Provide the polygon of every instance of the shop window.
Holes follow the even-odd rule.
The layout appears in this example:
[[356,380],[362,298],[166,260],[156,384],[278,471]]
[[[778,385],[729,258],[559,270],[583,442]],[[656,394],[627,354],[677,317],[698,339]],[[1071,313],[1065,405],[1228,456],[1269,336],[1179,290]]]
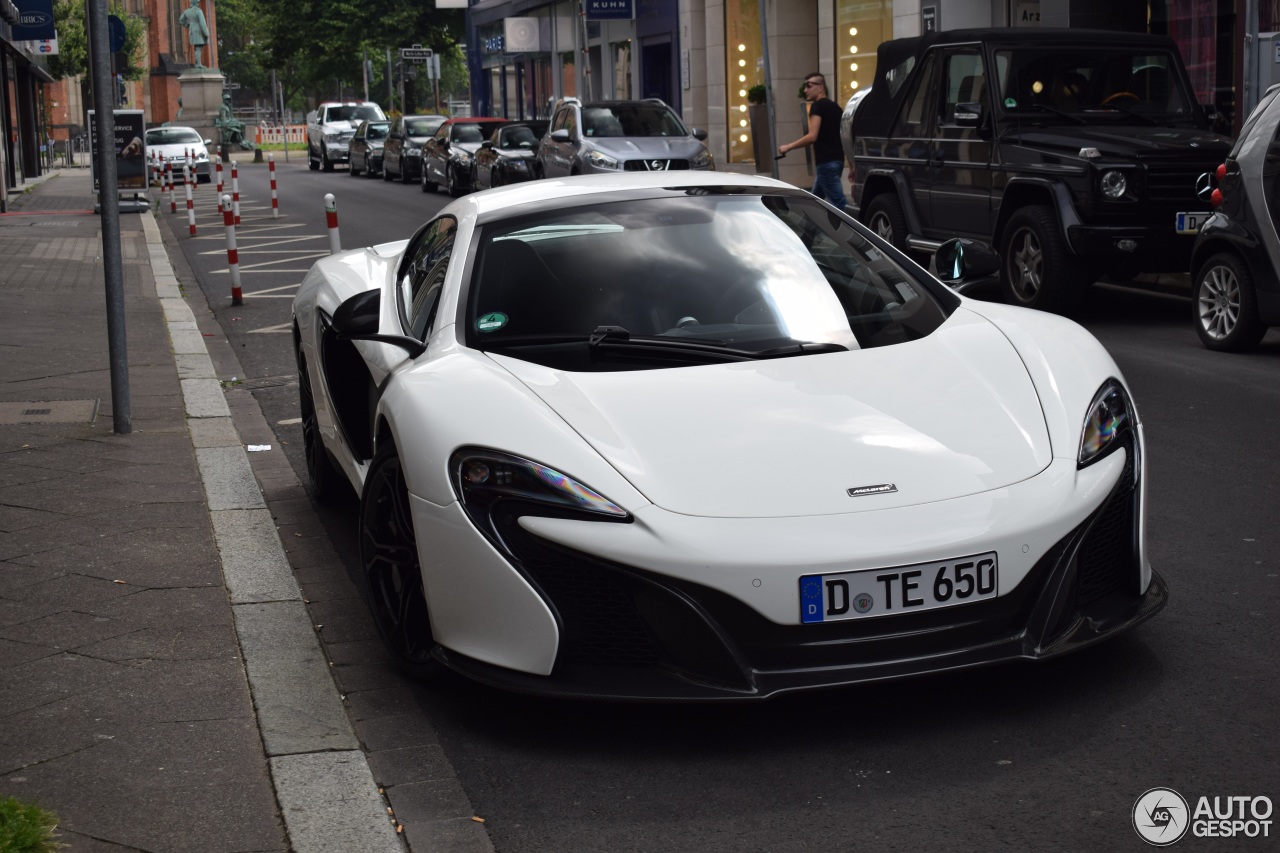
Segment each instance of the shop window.
[[870,85],[875,74],[878,45],[892,38],[893,15],[892,0],[837,0],[835,18],[836,86],[830,97],[842,107],[852,95]]
[[747,94],[751,87],[764,83],[763,62],[759,21],[759,8],[757,0],[726,0],[725,7],[726,37],[726,98],[728,157],[729,163],[752,163],[755,161]]

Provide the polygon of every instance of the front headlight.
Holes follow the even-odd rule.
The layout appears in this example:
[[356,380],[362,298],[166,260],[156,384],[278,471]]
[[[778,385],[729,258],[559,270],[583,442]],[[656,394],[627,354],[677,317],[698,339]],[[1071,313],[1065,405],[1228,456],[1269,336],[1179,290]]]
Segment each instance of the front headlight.
[[1108,170],[1101,175],[1100,182],[1100,189],[1103,196],[1112,200],[1118,200],[1124,197],[1127,191],[1127,179],[1124,173],[1118,170]]
[[514,159],[506,161],[506,165],[514,171],[527,171],[528,165],[526,161],[518,159]]
[[711,154],[708,149],[704,148],[701,152],[693,157],[690,162],[691,167],[695,169],[709,169],[713,168],[713,160]]
[[586,154],[585,158],[588,163],[595,167],[603,169],[612,169],[614,170],[622,168],[620,162],[598,150],[592,150]]
[[485,536],[502,546],[502,538],[495,523],[494,514],[565,516],[591,520],[625,522],[632,520],[629,513],[592,489],[561,473],[536,462],[501,452],[475,448],[462,448],[452,455],[449,468],[453,485],[467,514]]
[[328,142],[335,143],[341,141],[341,133],[324,133],[324,139]]
[[1134,414],[1132,404],[1117,380],[1110,379],[1103,385],[1095,396],[1084,421],[1078,456],[1078,467],[1084,467],[1105,457],[1124,444],[1120,439],[1134,427]]

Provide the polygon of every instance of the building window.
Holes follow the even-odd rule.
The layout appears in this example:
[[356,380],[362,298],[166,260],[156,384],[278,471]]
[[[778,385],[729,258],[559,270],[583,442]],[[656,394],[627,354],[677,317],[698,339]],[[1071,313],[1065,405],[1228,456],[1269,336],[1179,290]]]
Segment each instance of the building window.
[[631,40],[613,44],[614,52],[614,97],[618,99],[632,99],[631,78]]
[[764,83],[758,0],[726,0],[725,8],[726,34],[726,94],[728,157],[729,163],[754,163],[754,152],[749,115],[747,94],[752,86]]
[[835,20],[836,58],[836,86],[831,95],[832,99],[842,107],[852,95],[870,85],[875,74],[878,45],[892,38],[893,15],[892,0],[836,0]]

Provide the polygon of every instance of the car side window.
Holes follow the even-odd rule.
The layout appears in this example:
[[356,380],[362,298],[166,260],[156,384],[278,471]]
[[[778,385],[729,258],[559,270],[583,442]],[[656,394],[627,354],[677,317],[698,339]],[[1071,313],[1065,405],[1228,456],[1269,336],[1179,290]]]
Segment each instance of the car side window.
[[956,122],[957,103],[985,103],[985,79],[984,66],[981,55],[975,50],[951,51],[944,55],[942,87],[943,99],[940,117],[941,125],[954,126]]
[[551,128],[552,131],[558,130],[564,128],[566,124],[566,116],[570,111],[566,109],[561,109],[555,116]]
[[433,321],[441,289],[444,283],[453,246],[457,223],[452,217],[442,217],[433,223],[408,250],[413,252],[412,261],[402,275],[401,290],[403,313],[411,336],[424,341]]
[[894,137],[927,138],[931,135],[931,121],[933,106],[936,102],[936,92],[933,86],[936,54],[930,53],[915,81],[913,89],[906,100],[903,110],[899,117],[894,130]]

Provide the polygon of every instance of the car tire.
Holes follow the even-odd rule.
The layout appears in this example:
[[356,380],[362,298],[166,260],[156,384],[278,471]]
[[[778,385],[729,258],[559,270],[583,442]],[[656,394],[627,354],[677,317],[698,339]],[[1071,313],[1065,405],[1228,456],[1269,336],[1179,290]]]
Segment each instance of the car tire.
[[321,155],[321,166],[323,171],[328,172],[332,172],[334,169],[334,164],[328,159],[327,152],[328,151],[322,150]]
[[1005,230],[1001,248],[1002,262],[1001,286],[1006,301],[1019,306],[1057,313],[1067,313],[1077,305],[1082,296],[1086,278],[1064,243],[1053,212],[1048,206],[1032,205],[1018,209],[1010,218]]
[[312,497],[317,503],[327,503],[333,500],[342,487],[342,474],[335,466],[323,444],[318,427],[310,378],[305,361],[299,351],[297,357],[299,376],[299,395],[304,454],[309,484]]
[[1240,352],[1254,349],[1266,333],[1268,327],[1259,319],[1256,293],[1251,272],[1239,256],[1231,252],[1222,252],[1209,258],[1197,271],[1194,281],[1193,317],[1197,334],[1205,347],[1215,351]]
[[456,170],[452,167],[446,166],[446,185],[447,191],[450,197],[457,197],[461,195],[456,182]]
[[420,181],[421,185],[421,189],[423,193],[433,193],[437,192],[437,187],[430,179],[428,170],[425,163],[424,164]]
[[354,160],[351,160],[349,168],[349,175],[352,177],[356,177],[360,174],[360,170],[357,169],[354,165]]
[[535,161],[532,172],[535,180],[542,180],[545,176],[545,172],[542,163],[539,161]]
[[907,227],[904,213],[898,198],[890,192],[878,195],[868,204],[864,221],[867,227],[887,242],[905,253],[909,252],[906,241]]
[[378,174],[369,166],[367,164],[364,173],[367,179],[374,179]]
[[406,184],[410,182],[409,171],[407,168],[405,163],[402,158],[400,170],[398,174],[399,181],[403,184]]
[[361,498],[359,512],[360,557],[368,594],[368,604],[378,633],[400,670],[413,677],[424,678],[439,672],[441,665],[431,656],[436,644],[431,631],[428,607],[425,597],[408,492],[400,459],[391,440],[385,440],[374,455]]
[[320,167],[318,160],[313,155],[311,147],[308,146],[307,156],[308,158],[308,168],[312,171],[317,171]]
[[490,188],[494,188],[502,186],[504,182],[503,172],[495,166],[491,166],[489,175],[490,185],[489,183]]

